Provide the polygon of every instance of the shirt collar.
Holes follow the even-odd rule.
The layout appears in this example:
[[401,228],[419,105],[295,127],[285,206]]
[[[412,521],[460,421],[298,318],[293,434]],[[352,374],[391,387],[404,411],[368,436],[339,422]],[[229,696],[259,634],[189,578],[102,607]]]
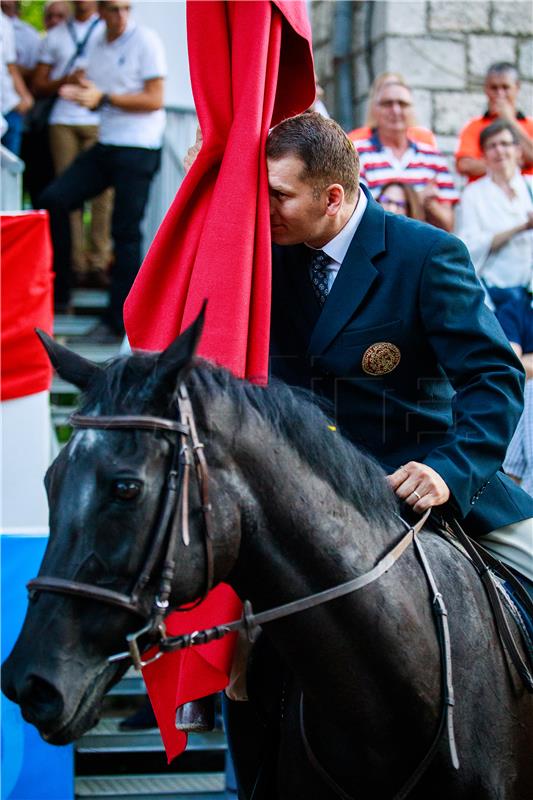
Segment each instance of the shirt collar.
[[[489,109],[487,109],[483,115],[483,119],[488,119],[495,120],[499,117],[498,116],[490,113]],[[518,110],[517,110],[515,114],[515,118],[518,120],[525,120],[526,118],[522,111]]]
[[[381,150],[385,149],[383,144],[379,136],[377,128],[373,128],[371,133],[370,140],[372,144],[376,149]],[[407,139],[408,145],[407,149],[412,148],[416,152],[420,151],[416,142],[408,137]]]
[[368,203],[366,196],[359,187],[358,192],[358,200],[355,208],[351,216],[345,225],[338,234],[321,248],[313,248],[307,245],[311,250],[320,249],[329,256],[333,263],[329,266],[331,270],[338,271],[345,257],[351,242],[361,220]]

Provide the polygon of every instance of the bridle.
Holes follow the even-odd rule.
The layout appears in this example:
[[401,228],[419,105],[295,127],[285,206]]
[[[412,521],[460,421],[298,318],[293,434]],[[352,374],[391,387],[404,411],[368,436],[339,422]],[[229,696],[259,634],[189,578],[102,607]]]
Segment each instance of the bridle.
[[[203,594],[196,603],[200,603],[213,587],[214,568],[212,508],[209,499],[209,479],[203,444],[199,439],[191,402],[183,382],[178,389],[179,421],[153,416],[141,415],[84,416],[77,413],[70,416],[70,424],[75,428],[88,429],[161,431],[174,434],[169,468],[165,478],[162,500],[148,554],[140,573],[129,594],[74,580],[47,576],[40,576],[31,580],[27,586],[32,600],[42,591],[76,596],[112,605],[149,620],[143,628],[127,636],[129,651],[111,657],[109,661],[117,661],[130,656],[138,669],[150,662],[143,662],[137,639],[144,635],[166,639],[164,618],[168,611],[171,591],[176,570],[175,558],[179,535],[185,547],[190,545],[189,520],[189,489],[191,468],[195,466],[202,512],[206,571]],[[143,595],[146,587],[152,579],[158,587],[149,608]],[[157,581],[153,574],[163,551],[165,555]],[[151,661],[161,656],[159,651]],[[179,524],[175,523],[179,514]]]
[[[207,643],[238,631],[246,631],[251,639],[258,626],[310,609],[359,590],[375,581],[391,568],[411,544],[415,546],[431,592],[440,650],[442,701],[438,728],[428,752],[394,799],[399,800],[407,796],[426,770],[436,754],[443,732],[447,731],[452,764],[457,770],[459,766],[453,726],[454,697],[450,642],[446,608],[417,535],[429,517],[429,509],[414,527],[402,521],[407,530],[401,539],[367,572],[347,582],[303,598],[254,614],[249,602],[245,601],[241,619],[188,634],[167,636],[164,620],[170,605],[170,596],[176,569],[175,558],[179,535],[185,547],[190,545],[189,520],[189,499],[190,473],[194,464],[200,496],[206,564],[204,592],[195,605],[202,601],[214,585],[214,567],[212,506],[209,501],[209,475],[203,444],[199,439],[192,406],[186,387],[182,382],[178,390],[179,421],[149,415],[71,416],[70,423],[75,428],[88,429],[161,431],[175,435],[158,518],[147,557],[131,592],[127,594],[70,579],[42,576],[32,579],[27,586],[32,600],[41,591],[79,597],[109,604],[143,617],[147,622],[141,629],[127,635],[128,650],[108,657],[111,663],[130,658],[138,671],[168,652]],[[304,731],[302,699],[300,714],[301,732],[306,753],[311,764],[339,797],[348,797],[321,766],[312,751]],[[143,635],[148,637],[149,646],[157,644],[159,649],[154,656],[144,661],[138,641]],[[151,579],[158,586],[150,607],[142,596]],[[163,550],[165,554],[157,582],[152,575]],[[174,518],[179,514],[179,526]]]

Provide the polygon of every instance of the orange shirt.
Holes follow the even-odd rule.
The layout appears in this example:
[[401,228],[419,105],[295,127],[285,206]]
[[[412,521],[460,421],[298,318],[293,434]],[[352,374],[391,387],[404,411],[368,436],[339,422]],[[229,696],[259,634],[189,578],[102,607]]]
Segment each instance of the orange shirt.
[[[414,126],[407,129],[407,138],[418,143],[428,144],[437,149],[438,149],[436,140],[434,135],[429,129]],[[367,126],[355,129],[348,133],[348,137],[353,141],[369,138],[372,134],[372,129]]]
[[[479,142],[479,137],[482,130],[498,118],[495,116],[484,115],[473,119],[464,126],[459,135],[459,143],[455,154],[456,164],[458,160],[463,157],[468,157],[480,159],[484,156]],[[516,118],[518,123],[530,137],[533,138],[533,118],[521,116]],[[533,174],[533,165],[522,169],[522,174]],[[469,182],[472,182],[478,178],[469,176]]]

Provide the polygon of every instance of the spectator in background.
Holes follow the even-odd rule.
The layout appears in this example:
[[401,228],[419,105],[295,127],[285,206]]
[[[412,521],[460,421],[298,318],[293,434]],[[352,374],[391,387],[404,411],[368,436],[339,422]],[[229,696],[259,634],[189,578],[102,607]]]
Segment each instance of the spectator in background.
[[477,274],[483,281],[496,308],[511,295],[520,295],[522,291],[531,288],[533,257],[533,201],[531,192],[532,178],[521,174],[519,167],[520,151],[514,126],[504,119],[498,119],[480,132],[480,146],[488,174],[466,187],[459,207],[456,232],[468,247]]
[[50,216],[56,277],[55,296],[56,304],[69,302],[71,288],[69,212],[111,185],[115,191],[112,230],[115,254],[115,261],[111,275],[110,305],[103,320],[86,339],[97,343],[114,342],[124,334],[123,305],[140,266],[141,226],[151,181],[160,164],[162,139],[165,123],[163,103],[166,68],[164,50],[155,32],[136,25],[130,17],[130,4],[122,0],[98,4],[106,28],[98,31],[90,52],[87,74],[88,78],[78,85],[68,84],[61,88],[61,96],[89,109],[100,109],[100,127],[98,143],[79,155],[42,195],[42,206],[50,211]]
[[376,124],[368,138],[353,141],[360,158],[361,179],[366,183],[374,197],[378,196],[385,185],[391,182],[407,183],[416,191],[428,222],[447,231],[453,228],[453,204],[459,199],[444,156],[433,146],[414,141],[409,138],[408,132],[413,112],[412,92],[402,83],[387,82],[377,91],[375,105]]
[[[347,136],[353,141],[369,138],[377,124],[376,109],[376,99],[380,91],[385,85],[392,84],[397,84],[402,85],[409,89],[408,85],[403,77],[400,73],[392,72],[386,72],[377,76],[374,80],[370,88],[368,100],[367,114],[364,126],[353,130]],[[437,143],[434,135],[431,130],[415,125],[415,117],[412,111],[408,119],[409,125],[407,130],[407,134],[410,140],[424,144],[428,144],[437,149]]]
[[[48,120],[49,145],[56,176],[62,174],[80,153],[94,145],[98,138],[99,113],[57,95],[61,87],[70,84],[77,84],[85,75],[89,50],[99,30],[105,27],[97,12],[97,3],[79,0],[74,5],[74,16],[53,28],[43,40],[34,80],[34,91],[42,97],[57,96]],[[107,271],[111,255],[110,223],[112,207],[112,193],[108,190],[92,201],[89,245],[86,249],[82,211],[77,209],[71,213],[71,266],[75,274],[75,282],[79,285],[105,287],[109,283]]]
[[319,81],[316,71],[315,76],[316,94],[314,102],[309,109],[311,111],[315,111],[321,115],[326,118],[330,118],[330,116],[325,105],[324,100],[324,90]]
[[469,183],[485,175],[487,170],[486,164],[480,145],[480,132],[497,119],[504,120],[513,128],[514,134],[522,149],[522,172],[533,175],[533,118],[525,116],[516,106],[520,85],[518,72],[515,66],[506,62],[499,62],[490,66],[487,72],[484,87],[488,102],[488,108],[484,114],[469,121],[459,134],[459,142],[455,155],[457,169],[459,173],[468,177]]
[[424,221],[425,217],[416,193],[409,185],[397,182],[391,182],[382,187],[379,194],[376,199],[388,213],[402,214],[412,219]]
[[24,116],[33,106],[33,98],[28,90],[16,63],[16,53],[14,29],[10,20],[4,13],[0,13],[0,40],[1,78],[0,83],[1,113],[7,125],[7,129],[3,135],[1,141],[3,145],[16,155],[20,154]]
[[69,3],[65,0],[49,0],[45,4],[44,8],[43,19],[44,27],[47,32],[58,25],[66,21],[70,15]]
[[39,34],[33,27],[20,19],[20,12],[21,2],[18,0],[1,0],[1,9],[10,19],[12,23],[15,37],[16,57],[16,63],[23,78],[28,86],[37,62],[41,41]]

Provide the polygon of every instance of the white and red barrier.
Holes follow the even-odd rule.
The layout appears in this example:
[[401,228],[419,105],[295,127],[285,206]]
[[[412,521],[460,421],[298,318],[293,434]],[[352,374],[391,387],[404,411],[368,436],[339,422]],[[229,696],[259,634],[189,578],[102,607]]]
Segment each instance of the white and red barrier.
[[[2,659],[6,658],[18,635],[26,609],[26,582],[37,573],[48,536],[48,511],[43,479],[50,461],[52,429],[50,420],[49,391],[52,374],[48,358],[33,329],[38,327],[51,334],[53,327],[53,295],[52,250],[46,211],[0,214],[1,256],[1,298],[2,320],[1,343],[1,473],[0,550],[2,589]],[[72,800],[74,794],[73,777],[73,747],[55,748],[41,740],[36,730],[22,720],[18,707],[2,696],[2,771],[1,800]]]

